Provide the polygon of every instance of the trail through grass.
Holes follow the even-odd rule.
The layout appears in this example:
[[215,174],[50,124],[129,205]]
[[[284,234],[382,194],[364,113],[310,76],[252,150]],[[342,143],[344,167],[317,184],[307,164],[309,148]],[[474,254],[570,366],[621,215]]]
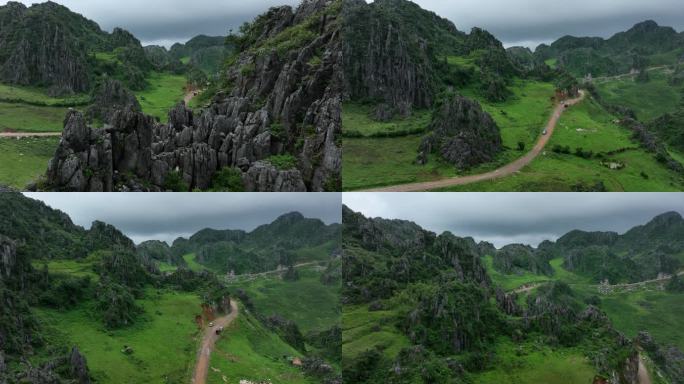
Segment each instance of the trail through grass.
[[263,327],[250,313],[241,306],[240,313],[236,320],[226,329],[216,345],[211,357],[210,369],[208,373],[207,382],[211,384],[237,383],[241,380],[249,380],[255,382],[271,381],[275,383],[292,384],[304,384],[315,382],[307,378],[299,368],[293,366],[287,359],[294,357],[302,357],[301,353],[284,342],[277,336]]

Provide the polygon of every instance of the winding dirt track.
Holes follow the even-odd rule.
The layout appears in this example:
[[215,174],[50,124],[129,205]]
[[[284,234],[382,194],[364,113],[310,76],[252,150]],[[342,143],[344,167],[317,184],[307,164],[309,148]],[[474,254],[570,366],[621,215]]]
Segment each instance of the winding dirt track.
[[470,184],[478,182],[497,179],[511,175],[519,171],[523,168],[531,163],[543,150],[550,140],[559,120],[567,105],[572,106],[582,101],[585,97],[585,93],[581,90],[578,98],[565,101],[565,105],[559,103],[554,110],[546,126],[547,134],[541,136],[534,148],[524,156],[513,162],[501,168],[494,171],[482,174],[444,179],[435,181],[400,185],[367,190],[365,192],[417,192],[434,190],[443,188]]
[[214,327],[207,327],[204,333],[200,349],[199,350],[195,369],[192,382],[194,384],[205,384],[206,382],[208,370],[210,362],[210,357],[216,342],[220,337],[215,331],[220,327],[227,327],[238,317],[239,309],[236,302],[231,300],[231,313],[224,317],[214,320]]
[[0,132],[0,138],[20,138],[41,137],[60,137],[62,134],[62,132]]
[[644,363],[643,357],[640,354],[639,358],[638,373],[638,380],[639,384],[652,384],[648,371]]

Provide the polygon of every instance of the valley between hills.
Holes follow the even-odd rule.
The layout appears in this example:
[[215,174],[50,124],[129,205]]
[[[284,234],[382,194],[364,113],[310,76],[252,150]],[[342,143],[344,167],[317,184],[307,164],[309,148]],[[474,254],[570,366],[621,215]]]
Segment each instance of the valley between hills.
[[342,359],[344,383],[484,383],[624,384],[681,383],[684,378],[684,334],[681,329],[684,304],[684,218],[677,212],[665,213],[624,233],[571,231],[554,241],[544,241],[536,247],[513,243],[501,247],[448,233],[435,234],[410,221],[366,217],[345,207],[343,221]]
[[41,202],[13,193],[0,193],[0,296],[3,302],[0,321],[0,383],[290,383],[295,384],[340,382],[341,340],[339,294],[341,289],[340,224],[328,225],[295,212],[284,215],[251,231],[204,229],[187,238],[178,238],[170,245],[157,239],[136,244],[116,228],[103,222],[94,222],[89,230],[75,225],[65,213],[53,209]]
[[[52,1],[28,7],[11,1],[0,9],[0,118],[0,185],[20,190],[61,191],[257,191],[261,192],[389,190],[484,191],[680,191],[684,188],[682,99],[684,94],[684,39],[682,32],[647,19],[607,38],[566,36],[534,48],[508,47],[486,30],[475,27],[467,34],[450,21],[407,0],[307,0],[296,6],[272,7],[225,36],[199,36],[171,47],[143,46],[137,38],[120,27],[106,33],[96,23]],[[566,109],[562,104],[581,95],[584,99]],[[553,111],[559,107],[564,111],[553,125]],[[56,32],[58,43],[45,43]]]

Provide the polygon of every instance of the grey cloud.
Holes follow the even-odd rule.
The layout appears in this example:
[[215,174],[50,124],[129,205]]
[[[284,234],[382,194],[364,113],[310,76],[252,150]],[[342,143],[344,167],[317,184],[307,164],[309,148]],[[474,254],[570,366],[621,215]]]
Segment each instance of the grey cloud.
[[415,194],[386,193],[344,193],[343,202],[353,209],[371,217],[381,217],[414,221],[425,228],[438,233],[450,231],[459,236],[471,236],[479,240],[489,241],[500,247],[512,243],[522,243],[535,245],[546,239],[553,240],[573,229],[623,232],[637,225],[644,224],[655,216],[668,211],[684,212],[684,193],[621,193],[607,194],[573,193],[429,193]]
[[[272,6],[287,5],[296,6],[301,0],[247,0],[243,1],[227,0],[145,0],[120,0],[116,1],[104,0],[56,0],[56,2],[95,21],[105,30],[110,31],[116,27],[121,27],[130,31],[145,44],[162,44],[168,46],[175,42],[184,42],[199,34],[216,35],[226,35],[229,29],[237,30],[241,24],[252,19]],[[28,0],[19,0],[27,5],[40,1]],[[0,4],[5,4],[7,0],[0,0]]]
[[209,193],[135,194],[109,193],[27,193],[26,196],[42,201],[54,208],[66,212],[76,224],[89,228],[93,221],[98,220],[114,225],[138,243],[146,240],[155,239],[170,242],[180,236],[188,236],[203,228],[251,230],[262,224],[269,223],[282,214],[298,210],[307,217],[318,218],[329,224],[341,221],[341,193]]
[[[475,26],[482,27],[493,33],[507,45],[523,45],[533,47],[542,42],[549,42],[568,34],[582,36],[598,36],[607,37],[646,19],[652,19],[663,25],[671,26],[679,30],[684,29],[684,8],[679,0],[575,0],[571,1],[539,0],[415,0],[419,5],[453,21],[459,29],[466,31]],[[230,29],[236,29],[244,22],[252,19],[272,6],[285,5],[296,6],[301,0],[194,0],[190,2],[183,0],[122,0],[116,1],[94,0],[56,0],[62,4],[98,22],[104,30],[110,30],[118,26],[131,31],[146,44],[159,44],[168,46],[175,42],[183,42],[198,34],[223,35]],[[35,0],[20,0],[27,5]],[[3,5],[7,0],[0,0]]]
[[485,28],[495,35],[507,45],[524,45],[533,47],[542,42],[550,42],[565,35],[609,37],[613,34],[627,29],[637,23],[651,18],[662,25],[671,26],[678,30],[684,29],[684,9],[680,0],[575,0],[571,1],[543,0],[413,0],[421,6],[433,11],[455,23],[460,30],[468,31],[474,26]]

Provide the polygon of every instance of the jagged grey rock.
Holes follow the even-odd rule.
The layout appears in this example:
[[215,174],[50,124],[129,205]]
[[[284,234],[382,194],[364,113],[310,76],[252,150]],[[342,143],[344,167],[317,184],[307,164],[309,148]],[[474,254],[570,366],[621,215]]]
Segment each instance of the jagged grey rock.
[[69,358],[70,370],[71,376],[75,379],[78,384],[90,384],[91,382],[86,360],[86,358],[82,355],[77,347],[73,347],[70,354]]
[[115,114],[117,110],[126,109],[130,108],[132,110],[138,112],[142,110],[140,105],[135,95],[126,89],[119,81],[105,77],[98,85],[93,93],[92,104],[87,111],[87,115],[89,119],[99,119],[105,123],[109,123]]
[[441,107],[436,111],[430,129],[431,133],[424,138],[419,149],[423,154],[437,152],[445,160],[460,169],[465,169],[494,160],[495,156],[503,149],[500,131],[492,117],[482,109],[479,103],[458,95],[453,95],[450,100],[445,101]]
[[[230,91],[218,93],[208,108],[194,112],[181,103],[169,111],[168,124],[160,124],[129,106],[114,113],[108,126],[99,130],[87,127],[82,116],[76,112],[70,112],[65,122],[65,134],[48,168],[46,189],[73,191],[162,191],[170,173],[177,172],[190,189],[210,189],[213,176],[223,168],[229,167],[241,169],[246,191],[341,191],[341,92],[343,80],[339,25],[335,12],[326,12],[334,3],[323,0],[307,0],[295,10],[289,7],[274,8],[260,18],[264,27],[261,39],[269,38],[303,20],[314,20],[320,33],[301,48],[283,54],[274,50],[263,52],[243,51],[224,75],[234,85]],[[291,154],[296,159],[297,169],[279,170],[268,163],[270,156]],[[319,58],[321,63],[311,64],[313,58]]]
[[16,256],[16,246],[14,242],[10,239],[4,236],[0,235],[0,280],[6,279],[12,276],[14,267],[17,263]]

